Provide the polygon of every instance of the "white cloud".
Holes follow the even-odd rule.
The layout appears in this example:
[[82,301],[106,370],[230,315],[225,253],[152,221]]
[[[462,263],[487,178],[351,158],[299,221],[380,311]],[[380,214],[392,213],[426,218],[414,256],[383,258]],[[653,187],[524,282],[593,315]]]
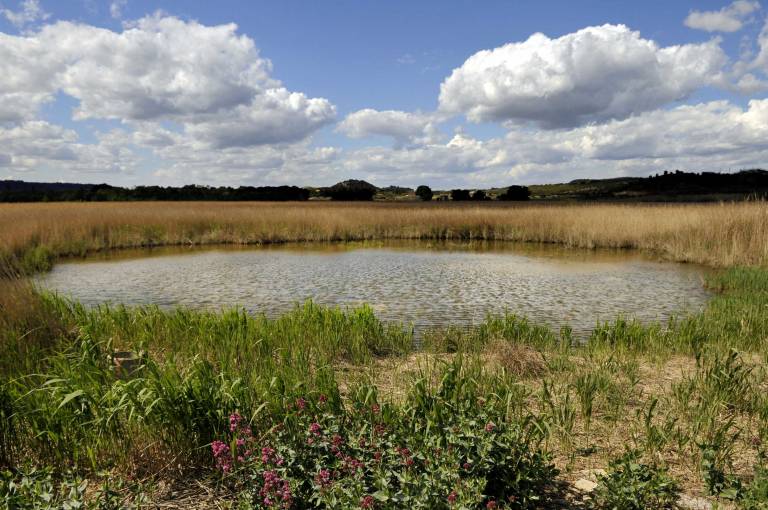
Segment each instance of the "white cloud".
[[338,125],[338,130],[353,138],[362,138],[375,135],[390,137],[399,145],[433,143],[441,137],[437,127],[438,119],[434,114],[412,113],[392,110],[382,111],[371,109],[363,109],[350,114]]
[[286,90],[279,82],[271,77],[271,62],[261,57],[251,38],[238,35],[234,24],[211,27],[158,15],[139,20],[120,33],[87,25],[60,22],[43,27],[39,32],[22,36],[0,35],[0,122],[19,122],[33,118],[42,103],[51,100],[59,90],[78,100],[79,104],[74,113],[76,119],[103,118],[131,122],[173,120],[219,147],[233,145],[296,142],[335,118],[335,108],[329,101]]
[[4,9],[0,10],[4,17],[11,23],[18,28],[23,28],[38,21],[41,21],[49,18],[50,14],[45,11],[40,5],[39,0],[23,0],[20,4],[18,12],[8,9]]
[[692,10],[684,21],[684,24],[690,28],[712,32],[735,32],[739,30],[743,27],[746,17],[760,9],[760,2],[751,0],[736,0],[732,4],[717,11],[702,11]]
[[188,132],[216,148],[220,148],[294,142],[304,139],[314,131],[333,120],[336,114],[335,107],[325,99],[307,98],[303,93],[291,92],[284,88],[272,88],[257,96],[247,105],[241,105],[226,114],[219,114],[202,122],[192,123],[188,126]]
[[[346,151],[333,147],[313,147],[308,143],[216,147],[198,135],[164,128],[154,122],[136,123],[133,130],[114,130],[100,136],[96,144],[82,144],[75,132],[40,121],[33,121],[0,131],[0,142],[7,170],[20,174],[33,170],[47,169],[62,177],[85,172],[131,173],[141,166],[140,149],[151,151],[160,163],[154,173],[154,182],[174,185],[192,183],[215,184],[331,184],[345,178],[363,178],[380,185],[394,184],[415,185],[426,183],[439,188],[495,186],[516,183],[530,183],[627,175],[640,175],[674,169],[717,171],[760,166],[768,159],[768,104],[767,100],[752,100],[745,109],[723,100],[639,114],[626,119],[562,130],[538,130],[516,127],[503,136],[484,140],[459,132],[447,142],[405,147],[370,147]],[[137,182],[147,184],[146,176]]]
[[558,128],[622,118],[658,108],[671,102],[684,99],[701,87],[721,80],[721,71],[727,60],[717,41],[660,48],[654,41],[643,39],[639,33],[621,25],[605,25],[585,29],[554,39],[539,33],[520,43],[513,43],[491,50],[480,51],[469,58],[442,83],[439,101],[441,111],[448,113],[464,113],[474,122],[491,121],[532,122],[546,128]]
[[76,118],[107,118],[141,120],[210,114],[250,102],[254,96],[278,84],[270,78],[271,62],[260,57],[251,39],[236,34],[237,27],[233,24],[210,27],[169,17],[149,17],[141,20],[121,33],[94,27],[63,22],[48,26],[35,36],[41,45],[61,54],[67,65],[55,78],[62,91],[82,101],[76,112]]
[[730,74],[733,83],[729,88],[742,94],[749,95],[760,93],[768,91],[768,18],[765,23],[756,40],[757,48],[757,55],[753,52],[751,44],[748,45],[742,40],[742,49],[740,57],[738,61],[734,62]]
[[[768,155],[768,100],[752,100],[746,109],[724,101],[660,109],[706,85],[723,83],[725,74],[743,90],[762,90],[768,68],[768,27],[757,40],[760,51],[724,71],[726,59],[717,41],[663,48],[622,26],[591,27],[556,39],[537,34],[525,41],[474,54],[442,83],[439,110],[433,113],[364,109],[349,114],[336,129],[352,138],[391,137],[394,146],[351,150],[312,146],[311,134],[334,121],[337,112],[331,101],[288,89],[273,76],[271,61],[261,56],[251,39],[237,33],[236,25],[209,26],[157,14],[132,23],[117,31],[61,21],[19,36],[0,33],[0,166],[9,175],[55,176],[56,180],[76,180],[79,172],[108,172],[114,182],[147,183],[147,176],[130,177],[140,170],[152,169],[154,182],[166,184],[331,184],[345,178],[364,178],[381,185],[394,184],[473,187],[654,172],[666,169],[717,170],[765,165]],[[98,134],[95,143],[84,143],[76,131],[39,120],[40,107],[63,93],[77,100],[73,118],[118,120],[121,128]],[[446,143],[437,127],[451,114],[459,113],[475,121],[500,121],[509,129],[504,136],[482,140],[459,131]]]
[[76,132],[42,121],[29,121],[10,128],[0,129],[0,144],[8,160],[6,166],[18,172],[43,171],[52,172],[63,177],[75,173],[131,173],[139,166],[139,157],[125,142],[125,133],[121,131],[99,134],[97,143],[87,144],[81,143]]
[[768,100],[752,100],[745,109],[723,101],[717,101],[643,113],[626,119],[562,130],[533,130],[518,127],[510,130],[504,137],[482,140],[460,133],[446,144],[434,144],[411,149],[367,148],[348,153],[336,163],[339,175],[368,178],[377,183],[391,183],[416,184],[426,182],[446,187],[461,186],[469,187],[519,182],[566,181],[583,177],[601,178],[618,174],[639,175],[680,168],[698,171],[719,171],[760,166],[768,159]]
[[507,184],[569,181],[576,178],[596,178],[620,175],[644,175],[678,168],[699,171],[719,171],[759,166],[768,160],[768,100],[752,100],[745,109],[723,100],[643,113],[626,119],[562,130],[532,130],[517,126],[502,137],[481,140],[460,131],[447,142],[405,147],[373,147],[344,151],[331,147],[313,148],[304,143],[287,147],[265,146],[214,150],[189,137],[176,139],[175,144],[156,149],[158,156],[169,163],[156,173],[156,178],[167,184],[196,182],[245,184],[254,182],[280,184],[331,184],[345,178],[362,178],[379,185],[397,184],[414,186],[425,183],[438,188],[499,186]]
[[123,9],[127,4],[127,0],[113,0],[110,5],[110,14],[112,18],[117,19],[122,18],[123,13]]
[[768,72],[768,19],[767,19],[758,37],[757,41],[759,50],[753,61],[749,64],[749,68],[758,71],[764,75]]
[[174,184],[202,183],[220,185],[224,182],[228,184],[283,184],[300,185],[316,183],[332,183],[338,181],[335,164],[341,153],[339,149],[332,147],[311,147],[305,142],[293,145],[238,147],[216,150],[201,145],[193,139],[187,137],[179,140],[173,145],[155,149],[156,154],[163,159],[164,164],[152,174],[161,183]]
[[[277,173],[296,164],[314,165],[311,148],[298,149],[313,132],[335,119],[336,109],[328,100],[289,90],[271,76],[271,62],[261,56],[250,38],[238,34],[236,25],[208,26],[157,15],[127,24],[121,32],[70,22],[57,22],[19,36],[0,33],[0,145],[3,165],[16,173],[33,171],[63,179],[81,172],[110,172],[129,175],[145,164],[147,153],[162,161],[163,169],[173,169],[179,176],[185,167],[202,174],[204,165],[216,165],[212,171],[226,181],[260,174],[266,167]],[[63,93],[78,101],[73,119],[110,119],[120,121],[123,128],[98,134],[96,143],[81,143],[77,132],[37,119],[41,106]],[[332,152],[323,151],[316,157],[328,159]]]

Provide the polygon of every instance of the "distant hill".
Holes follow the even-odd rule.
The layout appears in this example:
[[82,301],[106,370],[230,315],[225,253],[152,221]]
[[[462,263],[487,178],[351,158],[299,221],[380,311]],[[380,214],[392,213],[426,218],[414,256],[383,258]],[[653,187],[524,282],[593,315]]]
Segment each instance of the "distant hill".
[[706,172],[698,173],[677,171],[665,172],[647,177],[628,177],[605,179],[581,179],[559,184],[529,185],[533,200],[631,200],[654,201],[680,201],[693,200],[700,201],[726,199],[742,199],[751,196],[764,198],[768,196],[768,171],[760,169],[749,169],[734,173],[722,173]]

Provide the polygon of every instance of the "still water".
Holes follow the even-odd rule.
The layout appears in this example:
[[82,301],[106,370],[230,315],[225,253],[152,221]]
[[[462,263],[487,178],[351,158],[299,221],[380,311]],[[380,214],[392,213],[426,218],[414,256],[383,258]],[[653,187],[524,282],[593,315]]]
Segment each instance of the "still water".
[[417,329],[451,324],[467,325],[481,321],[487,313],[510,311],[553,326],[570,325],[577,334],[591,330],[597,321],[611,320],[622,314],[646,322],[665,319],[672,314],[700,310],[709,296],[702,283],[707,270],[699,266],[661,262],[640,253],[625,251],[570,250],[563,247],[520,244],[393,242],[320,245],[316,244],[251,248],[179,248],[124,252],[59,264],[39,280],[40,284],[92,306],[100,303],[155,304],[164,307],[183,306],[212,309],[237,306],[274,316],[309,298],[326,305],[370,304],[382,319],[415,324]]

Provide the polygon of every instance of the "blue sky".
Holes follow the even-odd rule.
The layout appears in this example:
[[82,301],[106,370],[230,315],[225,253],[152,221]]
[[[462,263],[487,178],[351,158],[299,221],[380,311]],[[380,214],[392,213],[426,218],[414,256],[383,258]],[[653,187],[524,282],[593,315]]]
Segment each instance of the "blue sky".
[[762,138],[768,126],[765,71],[768,64],[768,38],[763,7],[755,0],[682,2],[636,1],[352,1],[198,2],[194,1],[0,0],[0,78],[0,178],[105,182],[120,184],[327,184],[352,177],[388,184],[479,187],[646,174],[673,168],[728,171],[767,164]]

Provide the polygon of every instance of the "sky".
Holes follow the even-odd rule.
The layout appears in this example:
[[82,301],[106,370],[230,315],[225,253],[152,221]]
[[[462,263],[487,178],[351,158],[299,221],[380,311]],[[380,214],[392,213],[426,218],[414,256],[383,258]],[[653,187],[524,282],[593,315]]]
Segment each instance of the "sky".
[[108,183],[118,185],[327,185],[350,178],[386,185],[481,188],[624,176],[644,176],[668,170],[726,171],[768,166],[768,8],[756,0],[675,2],[663,1],[381,0],[169,1],[139,0],[0,0],[0,179]]

